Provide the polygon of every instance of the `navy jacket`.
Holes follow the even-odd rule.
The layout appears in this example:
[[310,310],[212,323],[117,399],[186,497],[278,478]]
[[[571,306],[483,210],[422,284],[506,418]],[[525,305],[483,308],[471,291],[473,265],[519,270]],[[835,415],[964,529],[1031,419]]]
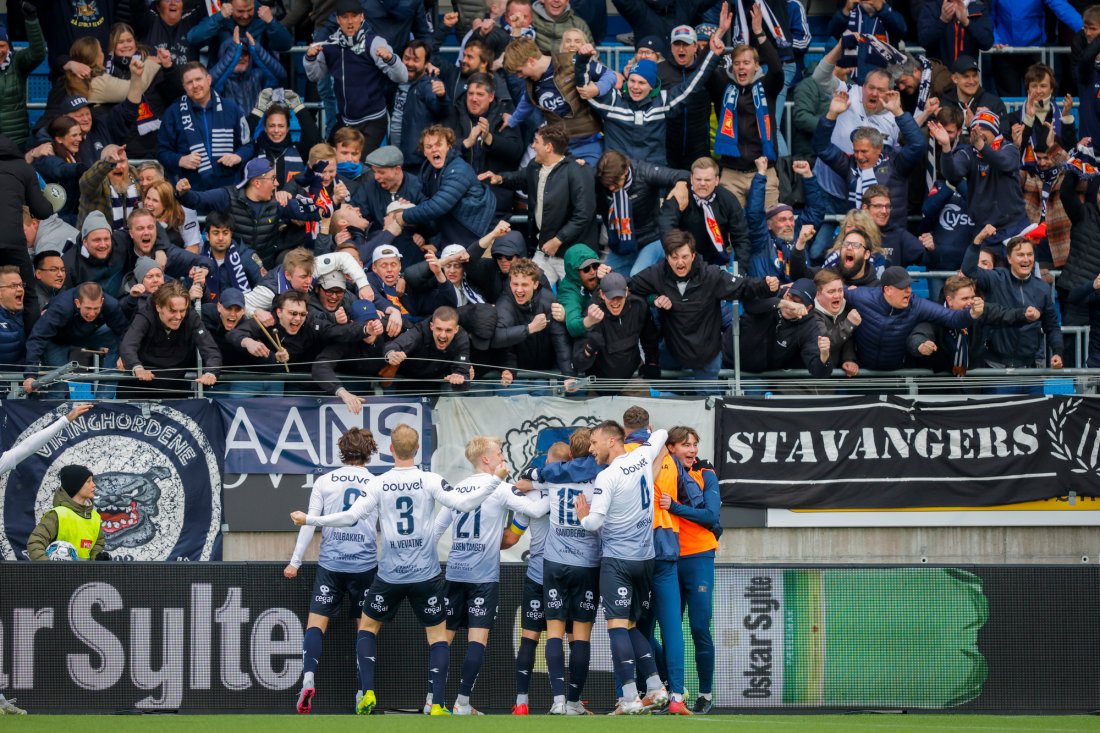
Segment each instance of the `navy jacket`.
[[456,150],[450,149],[442,169],[437,170],[426,161],[421,168],[420,177],[423,184],[424,201],[404,212],[405,223],[431,228],[438,228],[437,221],[449,217],[480,238],[490,231],[495,212],[496,202],[487,185],[478,179],[472,167],[459,157]]
[[[441,122],[447,117],[448,107],[446,99],[436,96],[431,89],[432,78],[426,74],[415,81],[409,83],[402,114],[401,127],[401,137],[399,147],[403,155],[406,170],[421,166],[425,160],[419,149],[420,136],[423,130],[435,123]],[[390,108],[392,113],[392,94]]]
[[1086,365],[1091,368],[1100,368],[1100,290],[1094,289],[1092,282],[1085,282],[1072,290],[1068,297],[1069,302],[1078,305],[1087,305],[1089,309],[1090,330],[1089,335],[1089,349]]
[[60,292],[52,301],[33,328],[27,341],[26,377],[35,376],[45,349],[50,343],[73,346],[78,346],[88,341],[104,325],[108,326],[119,341],[124,337],[129,325],[117,300],[109,295],[104,295],[103,307],[95,320],[90,323],[81,317],[76,307],[77,288]]
[[0,371],[13,371],[15,367],[21,367],[25,364],[26,335],[23,311],[12,312],[0,307]]
[[885,301],[882,287],[862,287],[846,291],[847,303],[862,315],[861,325],[855,330],[854,336],[860,365],[868,369],[886,371],[902,368],[906,363],[908,335],[921,322],[931,322],[952,329],[967,327],[973,322],[969,310],[953,311],[918,296],[912,296],[908,307],[901,310],[893,308]]
[[992,145],[986,145],[979,154],[971,145],[961,145],[942,156],[941,165],[944,177],[953,182],[963,180],[967,181],[969,196],[969,215],[973,219],[975,230],[979,231],[987,224],[991,224],[998,230],[997,237],[1001,241],[1020,232],[1030,224],[1026,210],[1018,174],[1021,163],[1020,149],[1005,139],[995,150]]

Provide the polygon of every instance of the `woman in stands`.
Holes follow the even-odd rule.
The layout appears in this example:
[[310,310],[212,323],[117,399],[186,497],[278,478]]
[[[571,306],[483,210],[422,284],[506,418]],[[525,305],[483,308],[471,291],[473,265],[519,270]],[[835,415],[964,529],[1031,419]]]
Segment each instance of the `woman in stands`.
[[295,175],[304,172],[311,147],[323,141],[312,114],[305,109],[298,95],[292,92],[283,92],[286,103],[294,105],[294,116],[298,121],[301,132],[298,143],[293,142],[290,130],[292,115],[291,106],[272,101],[273,90],[264,90],[248,118],[251,129],[255,130],[262,127],[254,145],[255,157],[266,157],[275,168],[277,180],[282,184],[289,182]]
[[151,182],[144,190],[143,205],[166,230],[170,241],[177,246],[185,248],[197,253],[202,240],[197,221],[188,217],[186,211],[177,201],[172,185],[162,179]]
[[88,167],[78,161],[78,154],[85,135],[78,122],[70,116],[63,115],[54,119],[47,128],[50,141],[33,149],[27,153],[27,159],[46,183],[57,183],[65,190],[67,197],[65,204],[57,215],[71,225],[75,225],[80,196],[79,181]]
[[165,87],[169,82],[165,74],[157,75],[158,69],[168,70],[173,64],[171,54],[165,49],[159,50],[153,59],[147,48],[138,45],[133,29],[126,23],[115,23],[111,28],[106,58],[103,62],[105,74],[91,78],[88,99],[94,103],[117,103],[125,99],[128,92],[128,83],[131,77],[130,61],[137,55],[146,63],[142,73],[142,83],[145,90],[139,108],[135,135],[131,137],[127,145],[128,154],[134,158],[155,158],[157,147],[157,135],[160,125],[160,116],[167,102],[173,96]]

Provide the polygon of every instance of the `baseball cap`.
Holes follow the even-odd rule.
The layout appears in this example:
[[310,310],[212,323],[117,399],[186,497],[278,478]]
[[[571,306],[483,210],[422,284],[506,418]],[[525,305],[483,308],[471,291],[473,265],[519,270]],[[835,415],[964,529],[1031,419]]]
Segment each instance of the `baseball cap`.
[[583,270],[588,267],[592,265],[598,265],[602,262],[597,258],[593,257],[589,257],[580,262],[578,266],[578,270]]
[[695,30],[690,26],[686,25],[682,25],[674,28],[671,33],[670,42],[672,43],[681,42],[691,44],[695,44],[698,40],[698,36]]
[[317,281],[320,289],[325,290],[336,288],[347,289],[347,284],[346,279],[343,273],[339,271],[332,271],[321,276]]
[[441,252],[439,258],[440,260],[457,255],[459,255],[467,251],[461,244],[448,244]]
[[971,70],[975,70],[979,69],[979,65],[976,59],[971,56],[965,55],[960,55],[951,68],[951,72],[960,74],[965,73]]
[[67,114],[83,108],[91,106],[89,101],[83,96],[76,95],[67,97],[62,101],[61,108],[61,114]]
[[624,297],[627,292],[627,282],[624,276],[615,272],[610,272],[600,281],[600,289],[607,298],[611,298]]
[[247,183],[253,179],[267,174],[271,172],[273,168],[269,160],[263,157],[258,157],[247,162],[244,171],[243,180],[237,184],[237,188],[243,188]]
[[371,260],[372,264],[387,258],[394,258],[401,259],[402,257],[401,253],[395,246],[386,244],[378,246],[373,252]]
[[245,301],[244,294],[238,288],[229,288],[222,291],[217,299],[225,308],[236,306],[243,308],[245,307]]
[[363,13],[365,12],[362,4],[357,0],[336,0],[334,11],[337,16],[349,13]]
[[789,290],[789,294],[798,298],[801,303],[808,306],[814,301],[816,294],[816,287],[813,280],[806,278],[802,278],[795,281],[791,286]]
[[406,210],[415,207],[415,204],[407,201],[400,200],[396,200],[388,204],[385,213],[388,214],[398,211]]
[[362,299],[357,299],[351,306],[349,314],[354,321],[359,322],[365,322],[378,319],[379,316],[375,306],[370,300]]
[[698,41],[709,41],[713,34],[717,32],[718,29],[716,24],[702,23],[704,24],[697,25],[694,30]]
[[905,268],[898,266],[890,266],[885,269],[880,279],[881,285],[902,289],[909,288],[912,284],[912,278]]

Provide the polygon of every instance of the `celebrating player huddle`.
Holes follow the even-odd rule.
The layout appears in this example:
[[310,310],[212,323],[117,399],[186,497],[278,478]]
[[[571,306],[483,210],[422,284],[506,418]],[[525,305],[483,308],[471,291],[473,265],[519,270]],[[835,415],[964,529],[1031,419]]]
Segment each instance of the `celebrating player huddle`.
[[[420,435],[406,424],[396,426],[390,436],[395,468],[374,477],[364,468],[377,447],[369,430],[352,428],[338,442],[344,466],[320,477],[313,487],[308,514],[294,511],[290,518],[302,528],[286,576],[293,579],[316,526],[323,527],[320,557],[303,645],[303,682],[296,710],[310,713],[323,635],[345,594],[361,611],[356,647],[359,681],[355,710],[369,715],[378,702],[374,687],[378,632],[406,598],[427,634],[430,687],[423,711],[431,715],[479,715],[469,700],[483,662],[499,599],[500,553],[509,511],[514,515],[508,536],[531,532],[531,550],[521,612],[522,637],[516,660],[516,715],[528,715],[528,690],[539,637],[548,634],[545,652],[553,697],[550,715],[591,715],[581,700],[589,666],[591,633],[601,601],[608,628],[615,672],[623,690],[613,714],[635,714],[659,709],[691,715],[683,699],[683,640],[665,646],[679,650],[679,663],[670,660],[672,695],[664,688],[649,638],[637,627],[655,604],[674,602],[678,619],[681,598],[653,599],[655,510],[667,514],[680,506],[699,519],[710,507],[716,528],[718,483],[691,469],[695,453],[686,461],[667,459],[676,475],[670,497],[660,498],[655,480],[668,453],[666,431],[658,430],[633,444],[617,422],[607,421],[590,430],[578,427],[568,444],[555,444],[548,453],[546,466],[524,470],[514,484],[503,481],[509,474],[499,439],[477,435],[467,443],[465,454],[474,474],[455,485],[414,465]],[[690,606],[696,646],[711,672],[700,668],[701,695],[695,711],[709,711],[713,659],[708,607],[704,633],[697,634],[696,609]],[[458,628],[468,628],[468,642],[454,707],[444,704],[450,645]],[[444,578],[436,554],[437,540],[450,529],[452,541]],[[691,505],[677,503],[676,488],[685,479],[696,483]],[[566,685],[564,643],[567,632],[570,643],[568,690]],[[710,580],[697,587],[708,592],[713,583],[713,546],[710,550]],[[443,507],[432,519],[437,501]]]

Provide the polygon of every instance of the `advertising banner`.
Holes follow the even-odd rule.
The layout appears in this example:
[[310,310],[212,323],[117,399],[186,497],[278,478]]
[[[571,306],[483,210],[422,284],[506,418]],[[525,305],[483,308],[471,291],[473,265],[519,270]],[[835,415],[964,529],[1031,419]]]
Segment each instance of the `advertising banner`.
[[[1006,713],[1035,711],[1082,712],[1100,709],[1100,626],[1100,570],[1097,566],[955,567],[766,567],[717,566],[714,579],[715,706],[726,709],[941,710]],[[0,688],[31,712],[292,712],[301,682],[303,637],[316,566],[308,562],[293,581],[282,577],[282,563],[0,563],[0,628]],[[428,655],[423,630],[406,603],[378,637],[376,688],[380,711],[416,711],[423,705]],[[515,655],[519,647],[524,566],[510,563],[502,568],[499,607],[472,702],[482,711],[507,712],[514,701]],[[356,688],[355,619],[350,615],[333,618],[325,635],[313,702],[316,713],[352,713]],[[611,709],[615,696],[610,653],[602,610],[592,634],[591,669],[583,696],[595,711]],[[546,711],[552,701],[542,653],[529,686],[531,710]],[[698,693],[697,646],[684,619],[688,699]],[[452,648],[447,700],[454,700],[466,642],[460,631]]]
[[426,400],[367,397],[359,415],[353,415],[340,400],[331,398],[284,397],[277,399],[220,399],[216,402],[225,423],[226,449],[226,474],[322,474],[340,465],[337,442],[345,431],[354,427],[371,429],[379,448],[368,467],[377,474],[393,467],[389,438],[390,432],[399,423],[406,423],[420,431],[421,443],[416,463],[424,463],[432,453],[431,412]]
[[[25,559],[26,540],[42,515],[52,507],[54,494],[60,489],[59,470],[66,465],[84,465],[94,473],[97,487],[95,506],[102,516],[107,552],[121,560],[221,560],[223,439],[222,422],[216,406],[205,400],[179,400],[161,403],[112,403],[99,405],[69,424],[53,439],[11,471],[0,474],[0,515],[3,519],[0,553],[4,560]],[[22,400],[3,402],[5,451],[68,412],[72,405]]]
[[893,396],[882,399],[861,397],[777,400],[745,398],[723,400],[717,408],[718,453],[716,460],[724,503],[784,509],[835,509],[935,507],[982,507],[1036,501],[1061,496],[1096,496],[1100,491],[1100,398],[1053,395],[979,401],[921,402]]

